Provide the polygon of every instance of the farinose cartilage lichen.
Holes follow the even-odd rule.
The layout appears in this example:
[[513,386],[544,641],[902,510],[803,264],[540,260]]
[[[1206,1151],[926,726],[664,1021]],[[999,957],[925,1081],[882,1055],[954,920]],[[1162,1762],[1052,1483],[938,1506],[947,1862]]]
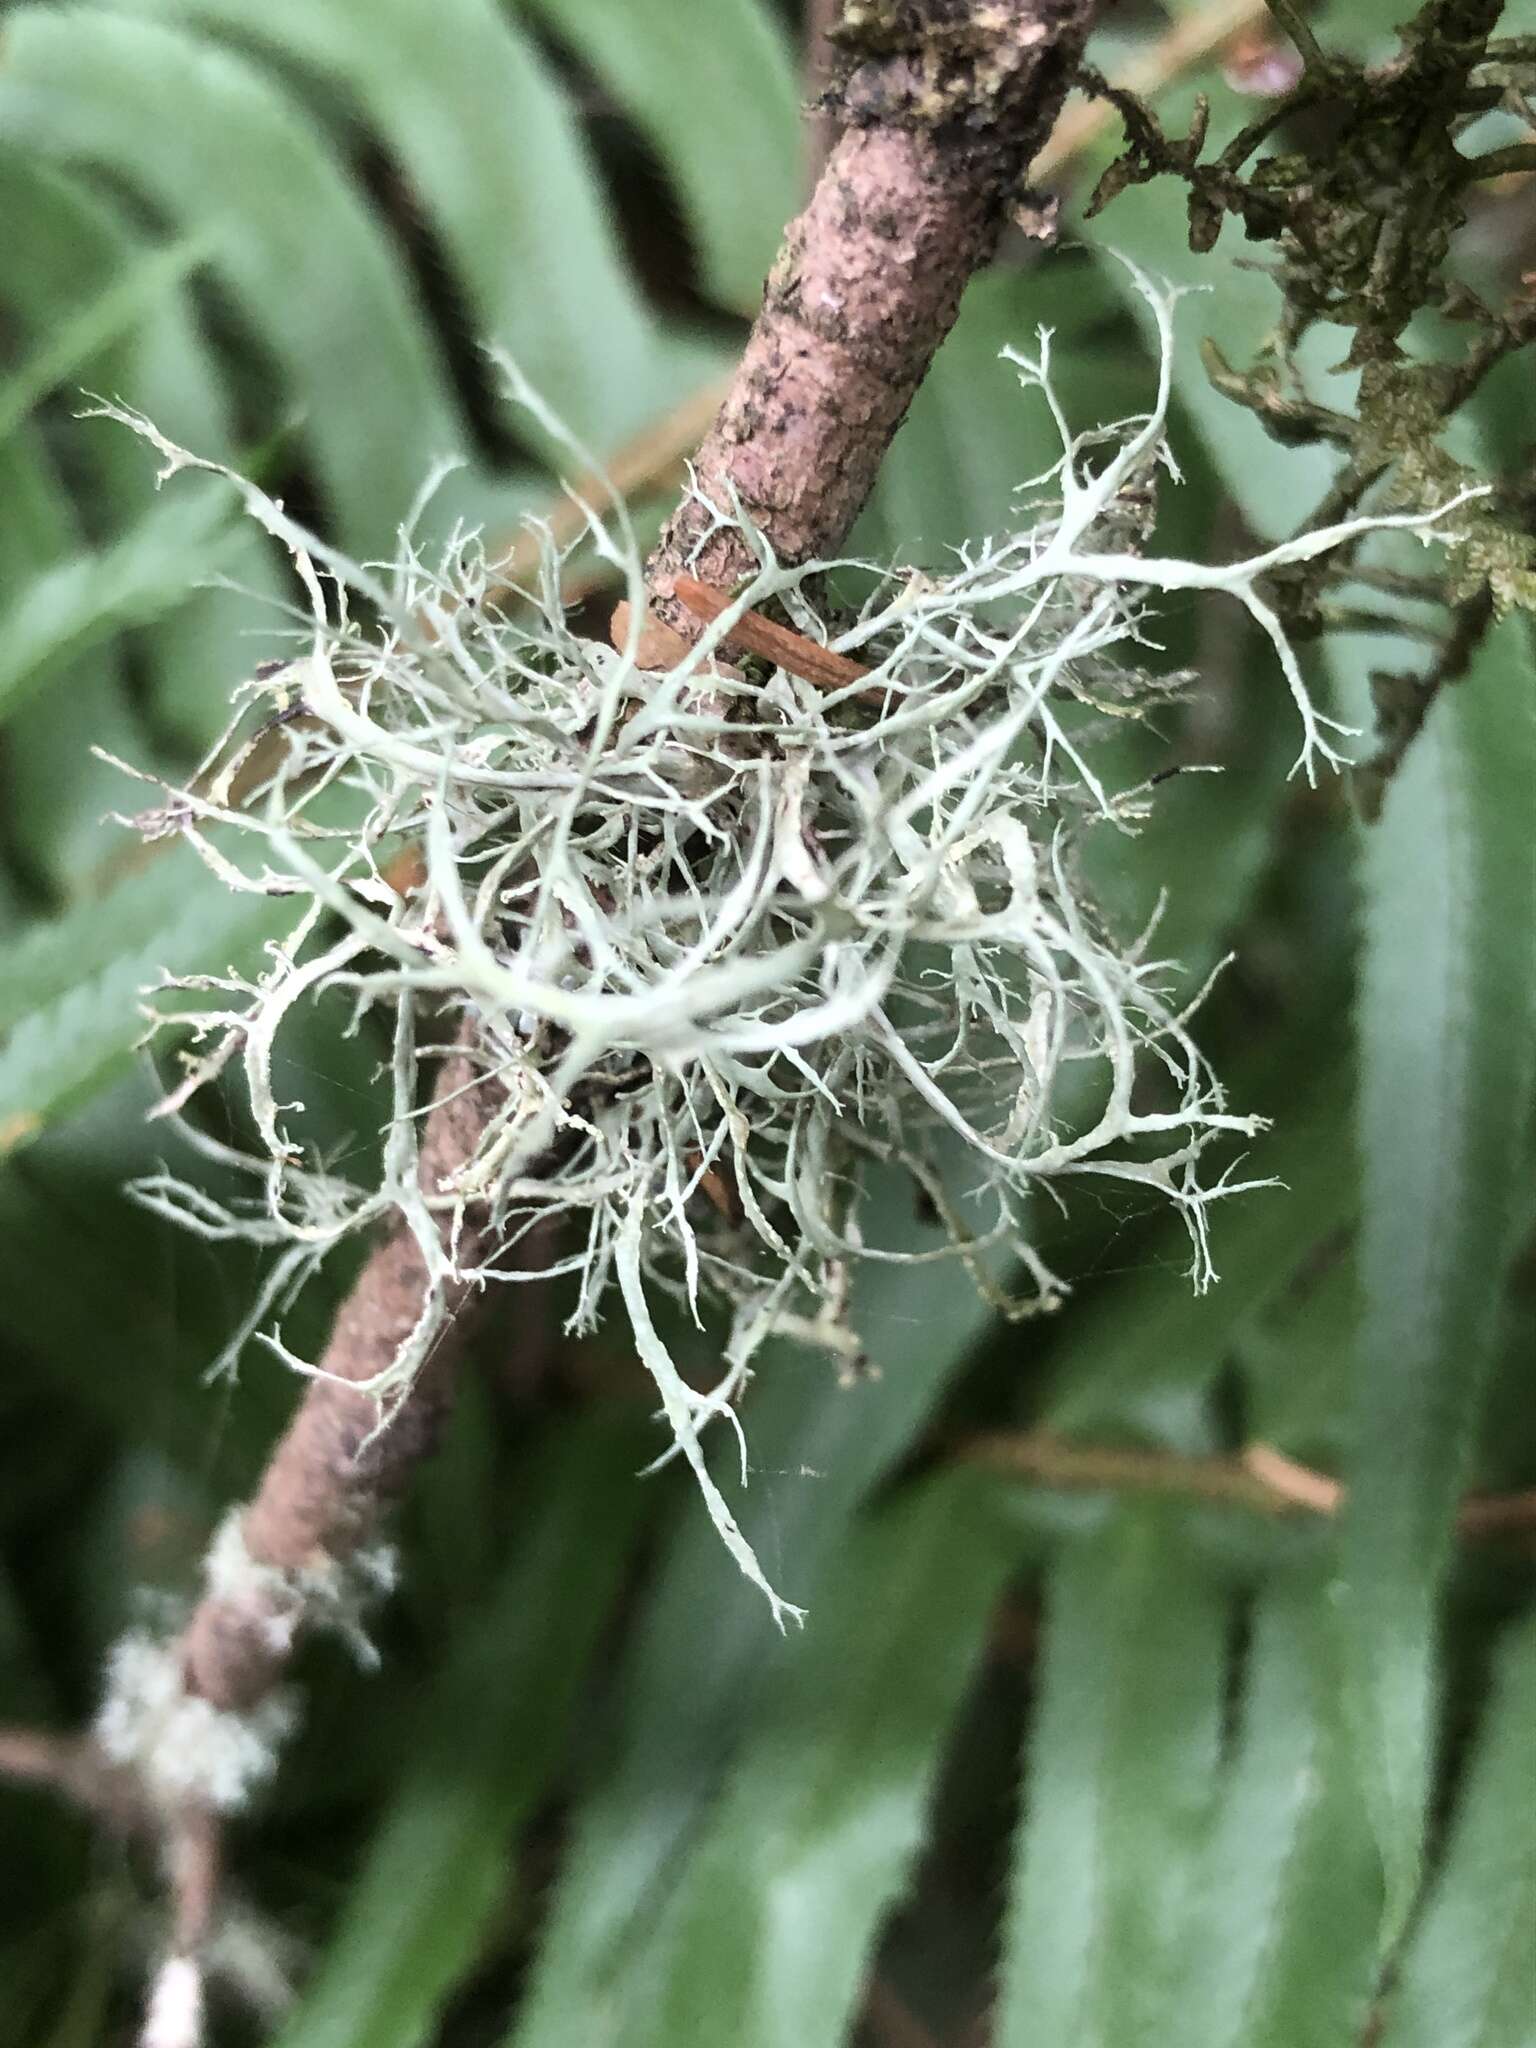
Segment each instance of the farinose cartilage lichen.
[[[1092,1174],[1161,1190],[1187,1218],[1196,1286],[1211,1278],[1205,1210],[1231,1183],[1204,1171],[1207,1146],[1259,1127],[1228,1105],[1170,997],[1170,967],[1111,935],[1076,881],[1078,845],[1096,820],[1132,824],[1147,793],[1115,791],[1095,767],[1096,727],[1167,698],[1137,658],[1152,595],[1195,587],[1230,592],[1266,630],[1302,719],[1302,767],[1337,758],[1259,577],[1376,525],[1426,526],[1424,519],[1357,520],[1236,565],[1206,567],[1145,554],[1144,486],[1158,464],[1177,476],[1165,441],[1169,307],[1149,289],[1164,340],[1162,384],[1146,418],[1074,435],[1051,390],[1048,340],[1011,360],[1060,430],[1060,462],[1023,488],[1008,531],[923,574],[861,568],[874,590],[834,642],[872,673],[839,691],[720,657],[734,614],[776,600],[805,634],[828,637],[811,594],[846,564],[780,565],[737,504],[710,508],[751,541],[760,570],[686,660],[648,673],[636,661],[645,597],[640,556],[625,522],[590,521],[586,542],[622,574],[630,604],[630,644],[618,651],[573,634],[560,599],[562,557],[548,544],[534,590],[506,597],[476,534],[459,532],[429,561],[407,525],[395,563],[367,571],[328,550],[237,477],[248,507],[290,550],[308,602],[302,654],[244,687],[276,757],[243,803],[231,798],[231,768],[169,799],[148,823],[183,835],[232,887],[293,898],[294,922],[259,979],[199,978],[188,1069],[167,1110],[238,1058],[263,1148],[250,1201],[223,1204],[163,1173],[139,1184],[139,1198],[204,1235],[255,1238],[280,1254],[227,1363],[341,1237],[403,1216],[431,1276],[419,1324],[373,1388],[385,1417],[434,1341],[466,1204],[488,1205],[499,1254],[472,1276],[491,1283],[528,1277],[503,1259],[548,1217],[565,1216],[558,1266],[580,1276],[575,1323],[589,1327],[615,1282],[670,1428],[737,1563],[785,1614],[703,1461],[699,1432],[716,1415],[740,1433],[734,1405],[761,1340],[780,1329],[856,1353],[845,1315],[851,1259],[961,1256],[994,1296],[997,1269],[1021,1262],[1036,1306],[1061,1291],[1029,1243],[1030,1191]],[[391,1018],[393,1107],[371,1181],[355,1183],[300,1152],[272,1083],[273,1040],[295,1004],[337,987]],[[502,1105],[451,1184],[417,1186],[422,1069],[443,1011],[471,1015]],[[651,1313],[657,1294],[727,1303],[734,1317],[720,1383],[700,1393],[680,1377]],[[911,1174],[944,1228],[917,1254],[868,1237],[867,1169],[880,1161]],[[392,854],[419,844],[423,875],[403,894],[386,877]],[[201,465],[134,418],[173,469]],[[274,1327],[261,1340],[301,1370]]]

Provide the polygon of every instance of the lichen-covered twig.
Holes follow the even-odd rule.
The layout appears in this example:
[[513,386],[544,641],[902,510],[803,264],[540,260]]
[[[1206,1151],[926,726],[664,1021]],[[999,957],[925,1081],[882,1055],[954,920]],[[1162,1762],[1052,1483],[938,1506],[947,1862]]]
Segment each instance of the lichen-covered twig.
[[[164,1170],[137,1184],[142,1201],[209,1238],[242,1236],[282,1251],[232,1356],[287,1288],[342,1239],[398,1217],[410,1286],[379,1325],[371,1285],[361,1343],[343,1319],[344,1372],[326,1365],[258,1509],[214,1553],[213,1614],[238,1613],[252,1676],[210,1636],[241,1705],[259,1698],[304,1614],[334,1604],[332,1574],[376,1503],[365,1464],[352,1502],[332,1448],[338,1383],[354,1443],[370,1413],[398,1434],[454,1307],[472,1285],[513,1278],[502,1257],[563,1212],[583,1223],[574,1322],[588,1328],[616,1291],[672,1433],[731,1555],[782,1616],[796,1612],[770,1588],[701,1453],[702,1428],[733,1413],[757,1346],[780,1331],[849,1355],[847,1268],[853,1260],[957,1257],[1010,1313],[1055,1305],[1062,1291],[1031,1247],[1030,1191],[1094,1175],[1160,1191],[1188,1220],[1197,1286],[1211,1279],[1206,1212],[1237,1185],[1206,1170],[1211,1145],[1259,1126],[1228,1107],[1154,956],[1109,931],[1079,884],[1078,844],[1097,821],[1132,829],[1147,795],[1103,780],[1094,759],[1107,729],[1167,699],[1138,656],[1146,610],[1159,592],[1226,591],[1266,629],[1301,716],[1303,767],[1338,758],[1259,578],[1384,526],[1433,533],[1442,511],[1343,522],[1242,562],[1206,566],[1152,553],[1147,478],[1166,462],[1173,307],[1138,275],[1162,337],[1158,381],[1145,416],[1077,432],[1053,391],[1048,334],[1006,356],[1060,434],[1060,458],[1011,507],[1013,528],[964,547],[939,575],[859,565],[868,588],[857,620],[834,634],[807,592],[838,563],[783,564],[744,508],[698,500],[758,565],[734,595],[675,573],[701,640],[633,617],[648,595],[631,528],[591,528],[632,594],[621,647],[604,648],[571,632],[552,543],[527,603],[509,613],[486,607],[484,551],[462,534],[425,559],[409,533],[382,579],[301,532],[275,502],[227,469],[253,514],[287,545],[309,602],[308,654],[245,687],[263,706],[298,695],[304,716],[283,722],[284,756],[244,806],[214,786],[169,791],[144,828],[179,832],[230,886],[295,902],[297,919],[259,980],[205,975],[179,985],[201,1005],[169,1017],[200,1046],[166,1113],[238,1057],[260,1146],[252,1156],[218,1153],[257,1187],[224,1203]],[[376,1176],[360,1181],[307,1156],[276,1093],[272,1049],[289,1011],[329,988],[394,1019],[393,1097]],[[422,1045],[445,995],[463,1009],[490,1116],[463,1115],[464,1144],[420,1174],[414,1148]],[[652,1316],[657,1293],[735,1309],[723,1380],[707,1393],[685,1385]],[[871,1234],[869,1169],[882,1160],[916,1180],[944,1230],[920,1253]],[[422,867],[405,895],[387,883],[401,838],[420,846]],[[218,468],[129,418],[176,469]],[[1035,1290],[1011,1300],[990,1266],[1021,1261]],[[783,604],[805,633],[762,618],[758,602]],[[724,644],[747,648],[750,670],[713,659]],[[302,1371],[274,1329],[259,1336]],[[354,591],[376,616],[353,625]]]
[[[709,484],[739,500],[767,546],[791,563],[840,540],[864,500],[888,440],[955,313],[964,281],[989,252],[1008,201],[1056,115],[1092,9],[1090,0],[1010,0],[987,8],[930,0],[924,5],[848,6],[838,33],[848,57],[835,97],[849,128],[802,219],[792,227],[743,363],[698,462],[698,480],[651,566],[653,591],[667,591],[669,553],[690,546]],[[419,1217],[374,1254],[348,1303],[299,1415],[240,1528],[249,1564],[262,1583],[236,1595],[224,1584],[206,1598],[186,1636],[186,1680],[194,1694],[234,1707],[254,1702],[281,1671],[304,1601],[275,1591],[272,1576],[325,1567],[373,1518],[384,1472],[394,1481],[411,1464],[448,1374],[441,1349],[423,1371],[402,1362],[429,1286],[458,1286],[478,1262],[461,1202],[453,1209],[454,1259],[429,1275]],[[454,1094],[428,1121],[425,1151],[431,1159],[449,1111],[459,1119],[460,1167],[485,1135],[475,1102]],[[707,559],[754,558],[732,526]],[[257,1118],[281,1158],[275,1104],[260,1109]],[[381,1432],[377,1400],[401,1394]]]
[[[330,1339],[298,1410],[240,1521],[242,1563],[204,1596],[184,1633],[182,1651],[188,1691],[222,1709],[244,1710],[265,1694],[282,1672],[305,1613],[308,1576],[344,1564],[371,1536],[380,1512],[400,1493],[421,1457],[433,1447],[451,1397],[453,1373],[482,1294],[462,1276],[481,1265],[483,1224],[472,1209],[461,1229],[455,1264],[441,1282],[446,1290],[439,1335],[403,1398],[382,1417],[378,1399],[358,1388],[384,1374],[420,1321],[430,1282],[426,1261],[412,1229],[402,1224],[372,1253],[337,1316]],[[498,1094],[493,1083],[480,1081],[466,1051],[445,1062],[435,1102],[427,1121],[418,1172],[423,1194],[433,1197],[472,1156]]]

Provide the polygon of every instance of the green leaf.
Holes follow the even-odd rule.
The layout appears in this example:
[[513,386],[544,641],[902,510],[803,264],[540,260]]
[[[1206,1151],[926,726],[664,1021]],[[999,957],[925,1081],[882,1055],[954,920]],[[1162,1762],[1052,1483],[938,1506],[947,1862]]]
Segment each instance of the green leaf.
[[238,509],[225,492],[196,481],[191,492],[181,491],[153,506],[132,530],[101,548],[78,552],[41,571],[25,584],[0,618],[0,721],[46,687],[69,684],[78,658],[121,629],[162,619],[197,585],[234,557],[246,540]]
[[[626,1713],[578,1812],[517,2039],[518,2048],[564,2048],[573,2040],[598,2042],[627,1985],[634,1956],[643,1951],[764,1685],[797,1651],[773,1629],[761,1602],[740,1599],[739,1578],[690,1492],[681,1493],[681,1516],[619,1676]],[[827,1360],[804,1348],[776,1344],[764,1350],[757,1384],[744,1410],[754,1478],[742,1519],[774,1584],[811,1607],[807,1629],[817,1629],[819,1588],[838,1584],[847,1532],[861,1501],[910,1440],[986,1320],[968,1278],[954,1266],[867,1268],[855,1283],[858,1325],[883,1376],[850,1388],[839,1385]],[[870,1225],[882,1242],[895,1243],[910,1212],[910,1191],[893,1181],[885,1187],[890,1212]]]
[[1372,1983],[1381,1892],[1375,1850],[1339,1708],[1338,1631],[1322,1582],[1282,1577],[1261,1595],[1253,1615],[1234,1750],[1216,1786],[1217,1804],[1178,1941],[1167,1953],[1153,1990],[1156,2010],[1178,2016],[1180,2048],[1323,2048],[1357,2039]]
[[1240,1172],[1278,1179],[1282,1186],[1255,1191],[1220,1206],[1211,1221],[1221,1283],[1205,1295],[1195,1295],[1179,1268],[1187,1262],[1187,1239],[1176,1219],[1164,1225],[1147,1267],[1068,1311],[1048,1413],[1052,1427],[1074,1433],[1137,1419],[1153,1428],[1173,1397],[1210,1387],[1245,1324],[1282,1290],[1312,1247],[1351,1217],[1356,1199],[1355,1165],[1341,1136],[1348,1126],[1351,1078],[1340,1049],[1330,1053],[1326,1040],[1307,1045],[1302,1075],[1272,1072],[1253,1100],[1236,1078],[1231,1093],[1244,1109],[1271,1110],[1276,1128],[1255,1141]]
[[[260,1264],[243,1247],[209,1246],[131,1204],[124,1183],[161,1165],[169,1148],[163,1129],[145,1122],[155,1095],[147,1075],[135,1073],[90,1098],[0,1161],[0,1235],[6,1265],[0,1312],[8,1378],[45,1399],[62,1432],[78,1434],[81,1422],[130,1445],[155,1445],[218,1498],[238,1497],[250,1488],[293,1399],[293,1379],[283,1368],[264,1368],[244,1375],[237,1394],[207,1391],[201,1375],[228,1339],[231,1321],[257,1289]],[[194,1177],[198,1163],[183,1154],[177,1165]]]
[[[472,341],[506,347],[539,392],[576,432],[605,452],[721,366],[716,354],[662,333],[626,267],[580,129],[538,50],[494,0],[441,0],[427,9],[414,0],[269,0],[139,0],[136,13],[177,17],[272,46],[285,60],[320,67],[356,101],[385,149],[397,160],[413,201],[430,217],[468,302]],[[525,414],[509,412],[509,423],[523,439],[539,438]]]
[[184,242],[146,251],[83,306],[60,329],[48,335],[0,383],[0,439],[7,438],[40,399],[72,378],[93,355],[119,341],[138,324],[147,310],[188,275],[199,255],[195,244]]
[[472,1968],[510,1877],[509,1848],[566,1748],[577,1689],[614,1598],[642,1494],[633,1479],[634,1432],[587,1422],[543,1452],[526,1534],[505,1577],[478,1615],[467,1617],[449,1663],[427,1698],[401,1779],[365,1858],[317,1977],[279,2038],[281,2048],[409,2048],[435,2038],[434,2020],[457,1982]]
[[574,47],[642,130],[670,174],[697,243],[704,291],[719,304],[754,314],[785,223],[797,209],[807,171],[807,152],[792,54],[779,23],[762,0],[529,0],[553,32]]
[[1224,1605],[1181,1538],[1176,1514],[1120,1509],[1096,1533],[1069,1545],[1048,1586],[1043,1672],[1027,1747],[1019,1831],[1005,1922],[1000,1994],[993,2035],[998,2048],[1109,2048],[1165,2038],[1168,2016],[1154,1988],[1158,1966],[1184,1920],[1217,1759],[1224,1683]]
[[[434,460],[463,450],[465,432],[400,261],[327,142],[287,95],[243,57],[165,25],[90,8],[20,7],[6,18],[6,62],[0,73],[0,134],[68,162],[95,162],[163,212],[173,231],[199,241],[249,329],[270,352],[303,416],[303,429],[340,541],[355,551],[392,547],[394,532]],[[359,403],[358,378],[366,364],[367,403]]]
[[1512,1205],[1532,1096],[1533,1015],[1536,1011],[1536,878],[1529,851],[1530,803],[1536,787],[1536,713],[1523,625],[1512,616],[1490,633],[1463,680],[1441,692],[1388,794],[1380,823],[1368,834],[1363,865],[1365,948],[1358,1016],[1363,1219],[1360,1243],[1361,1311],[1356,1372],[1356,1444],[1343,1546],[1349,1649],[1347,1671],[1362,1773],[1388,1878],[1388,1939],[1399,1933],[1418,1885],[1435,1738],[1437,1607],[1484,1390],[1510,1244]]
[[1350,1369],[1357,1320],[1358,1278],[1353,1251],[1343,1224],[1332,1241],[1324,1231],[1280,1295],[1239,1331],[1234,1355],[1246,1389],[1248,1429],[1252,1436],[1333,1474],[1343,1469],[1350,1455],[1354,1417],[1350,1405]]
[[632,1958],[630,1976],[616,1994],[606,2035],[630,2048],[664,2048],[681,2041],[723,2040],[738,2048],[835,2048],[847,2038],[872,1943],[920,1848],[941,1748],[981,1649],[992,1605],[1020,1546],[1017,1532],[1005,1541],[995,1502],[971,1475],[949,1475],[921,1489],[854,1535],[840,1555],[836,1578],[805,1634],[764,1692],[748,1737],[650,1946]]
[[163,972],[218,971],[232,963],[254,964],[265,941],[292,922],[292,909],[265,897],[230,892],[190,853],[180,848],[160,855],[101,898],[82,902],[59,920],[40,927],[0,955],[0,1153],[31,1135],[46,1122],[121,1072],[144,1028],[138,998]]
[[[19,316],[41,359],[45,359],[60,330],[76,330],[81,346],[67,381],[107,391],[148,412],[167,433],[214,456],[232,453],[218,371],[187,284],[171,275],[155,279],[162,262],[173,272],[187,255],[200,262],[205,252],[194,235],[170,243],[146,241],[128,215],[77,175],[50,163],[12,138],[0,147],[0,201],[11,235],[2,287],[7,303]],[[121,498],[136,512],[151,489],[142,454],[126,436],[86,434],[81,451],[116,513]],[[114,300],[126,312],[138,279],[143,288],[134,316],[84,347],[91,323],[112,312]]]
[[[81,329],[89,309],[110,303],[143,266],[169,259],[161,248],[146,249],[124,216],[73,176],[15,150],[0,148],[0,214],[9,230],[3,291],[8,312],[44,356],[60,329]],[[278,590],[276,557],[252,524],[222,559],[226,573],[240,588],[203,588],[180,599],[164,617],[138,629],[137,664],[156,723],[204,746],[222,724],[231,685],[248,669],[252,630],[271,631],[269,600]],[[183,446],[226,459],[234,453],[221,378],[198,308],[186,284],[146,296],[135,324],[80,361],[71,381],[137,408]],[[94,820],[102,808],[91,771],[79,765],[87,740],[142,759],[147,747],[117,731],[127,705],[114,662],[95,688],[96,706],[86,704],[88,667],[77,655],[70,663],[71,706],[79,712],[78,732],[56,706],[39,715],[22,714],[6,743],[20,793],[32,814],[23,821],[28,844],[80,836],[48,822],[75,805]],[[153,473],[141,443],[121,426],[96,421],[63,438],[70,483],[87,530],[103,543],[132,532],[154,507]],[[0,493],[0,550],[7,525],[25,529],[27,572],[53,564],[79,549],[77,522],[66,516],[60,490],[61,517],[48,523],[44,547],[35,520]],[[0,576],[0,589],[20,588],[20,570]]]
[[1532,1927],[1536,1925],[1536,1830],[1530,1825],[1531,1789],[1536,1780],[1536,1619],[1528,1618],[1511,1631],[1501,1650],[1493,1690],[1451,1827],[1450,1838],[1423,1917],[1404,1956],[1380,2048],[1529,2048],[1536,2039],[1536,2007],[1531,1964]]
[[[0,715],[4,730],[6,836],[37,878],[45,878],[62,897],[70,894],[80,875],[102,857],[110,830],[101,818],[120,779],[89,755],[92,743],[129,755],[144,749],[144,736],[129,704],[116,651],[100,643],[76,645],[70,663],[68,700],[57,704],[18,702]],[[30,421],[0,443],[0,591],[34,592],[79,545],[71,509],[41,435]],[[27,648],[0,643],[0,673],[14,660],[20,696],[26,696]],[[46,604],[34,611],[34,626],[43,626],[51,609],[54,633],[69,636],[72,625]]]

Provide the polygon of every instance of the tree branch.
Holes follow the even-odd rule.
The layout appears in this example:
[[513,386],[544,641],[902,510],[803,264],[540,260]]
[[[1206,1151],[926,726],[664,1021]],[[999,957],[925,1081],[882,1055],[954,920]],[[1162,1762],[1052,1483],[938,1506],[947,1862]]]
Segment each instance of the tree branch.
[[[806,209],[790,226],[732,387],[695,460],[699,493],[728,509],[733,492],[784,562],[799,563],[836,549],[871,492],[881,461],[934,354],[955,320],[964,284],[992,253],[1007,209],[1055,122],[1094,10],[1094,0],[999,0],[983,9],[949,0],[900,7],[847,6],[835,35],[849,61],[831,99],[845,124]],[[738,531],[717,531],[702,497],[690,494],[670,521],[647,568],[658,619],[687,638],[697,638],[699,623],[672,595],[680,571],[727,591],[756,565]]]
[[[434,1447],[451,1400],[454,1370],[474,1323],[479,1297],[466,1283],[449,1281],[449,1325],[412,1387],[382,1428],[378,1401],[359,1387],[387,1370],[417,1322],[428,1289],[425,1260],[412,1232],[402,1224],[370,1257],[340,1310],[315,1376],[241,1520],[244,1549],[259,1573],[293,1573],[327,1562],[342,1562],[369,1538],[381,1511],[401,1492],[418,1462]],[[275,1683],[291,1652],[296,1627],[256,1576],[244,1592],[212,1592],[197,1606],[182,1640],[186,1689],[225,1710],[247,1708]],[[418,1181],[429,1197],[471,1157],[498,1094],[488,1082],[476,1087],[471,1059],[462,1050],[444,1063],[421,1149]],[[456,1246],[456,1266],[467,1270],[481,1263],[485,1244],[472,1222]],[[474,1035],[466,1023],[461,1043]]]

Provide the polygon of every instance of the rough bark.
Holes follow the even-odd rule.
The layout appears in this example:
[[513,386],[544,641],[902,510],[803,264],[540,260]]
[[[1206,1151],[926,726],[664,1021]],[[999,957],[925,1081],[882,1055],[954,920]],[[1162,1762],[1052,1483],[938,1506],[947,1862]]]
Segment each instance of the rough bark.
[[[881,460],[958,308],[966,281],[987,260],[1029,165],[1051,132],[1095,7],[1094,0],[850,0],[837,33],[849,63],[829,96],[833,116],[846,123],[805,210],[789,227],[737,376],[694,462],[701,491],[724,507],[733,489],[783,561],[800,563],[839,546],[869,495]],[[756,565],[736,531],[709,532],[709,511],[692,496],[675,513],[648,565],[656,618],[686,637],[696,638],[700,624],[672,594],[673,577],[684,569],[718,589],[729,589]]]

